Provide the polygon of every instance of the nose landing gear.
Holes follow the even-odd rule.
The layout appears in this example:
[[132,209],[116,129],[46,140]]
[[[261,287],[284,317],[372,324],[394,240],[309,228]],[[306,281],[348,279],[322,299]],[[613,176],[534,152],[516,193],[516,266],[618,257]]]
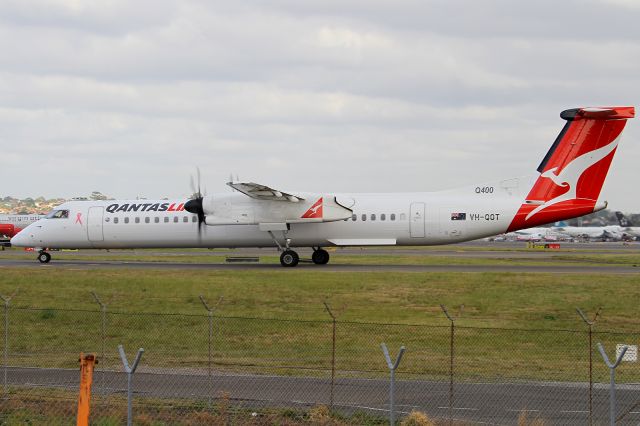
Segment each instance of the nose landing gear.
[[287,249],[288,250],[283,251],[280,256],[280,262],[282,266],[287,267],[295,267],[299,262],[299,255],[295,251]]
[[41,251],[40,251],[38,256],[37,258],[40,263],[49,263],[51,259],[51,255],[45,251],[43,250]]

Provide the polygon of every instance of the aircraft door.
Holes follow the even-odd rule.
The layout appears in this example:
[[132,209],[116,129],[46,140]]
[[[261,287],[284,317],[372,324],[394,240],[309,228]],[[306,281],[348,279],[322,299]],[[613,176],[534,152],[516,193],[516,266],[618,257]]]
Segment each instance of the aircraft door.
[[411,204],[410,209],[410,236],[413,238],[425,238],[425,203],[420,202],[416,202]]
[[87,226],[88,240],[96,242],[104,240],[103,225],[104,207],[90,207],[88,213],[87,222]]

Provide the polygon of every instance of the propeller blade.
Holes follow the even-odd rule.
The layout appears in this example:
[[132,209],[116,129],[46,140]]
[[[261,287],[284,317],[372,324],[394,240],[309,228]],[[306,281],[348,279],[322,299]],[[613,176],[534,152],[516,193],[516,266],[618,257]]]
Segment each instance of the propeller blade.
[[198,238],[201,242],[202,230],[202,226],[205,222],[205,216],[203,208],[203,198],[201,190],[201,176],[199,166],[196,169],[196,181],[194,182],[193,174],[190,178],[190,183],[192,191],[192,198],[185,203],[184,208],[187,211],[193,214],[196,214],[198,219]]
[[199,167],[196,168],[197,174],[197,191],[198,197],[202,197],[201,188],[201,178],[200,171]]
[[195,195],[196,193],[195,185],[193,175],[191,175],[190,178],[190,186],[192,195]]

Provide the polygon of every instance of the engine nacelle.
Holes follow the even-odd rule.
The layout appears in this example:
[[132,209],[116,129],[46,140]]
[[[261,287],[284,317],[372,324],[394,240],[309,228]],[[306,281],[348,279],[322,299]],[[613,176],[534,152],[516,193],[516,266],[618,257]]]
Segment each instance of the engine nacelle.
[[300,223],[327,222],[343,220],[350,218],[352,214],[352,210],[338,203],[335,196],[327,195],[318,195],[297,202],[283,201],[261,200],[252,198],[239,194],[230,194],[225,196],[203,197],[203,209],[205,216],[205,223],[210,226],[229,225],[254,225],[268,223]]

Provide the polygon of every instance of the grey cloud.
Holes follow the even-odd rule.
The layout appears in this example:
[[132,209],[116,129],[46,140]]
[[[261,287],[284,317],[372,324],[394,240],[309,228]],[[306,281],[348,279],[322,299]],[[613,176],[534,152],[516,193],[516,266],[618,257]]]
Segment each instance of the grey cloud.
[[[119,197],[188,195],[188,177],[199,164],[209,191],[222,190],[229,173],[289,189],[324,191],[365,191],[432,190],[533,172],[564,122],[557,116],[562,109],[589,104],[635,104],[639,96],[640,46],[636,21],[640,11],[622,0],[570,2],[505,2],[484,2],[379,2],[217,2],[194,1],[150,3],[128,2],[7,2],[0,24],[0,140],[7,161],[0,173],[3,179],[20,174],[9,190],[15,195],[79,195],[96,189]],[[612,204],[640,207],[627,193],[640,151],[638,125],[631,121],[608,183]]]

